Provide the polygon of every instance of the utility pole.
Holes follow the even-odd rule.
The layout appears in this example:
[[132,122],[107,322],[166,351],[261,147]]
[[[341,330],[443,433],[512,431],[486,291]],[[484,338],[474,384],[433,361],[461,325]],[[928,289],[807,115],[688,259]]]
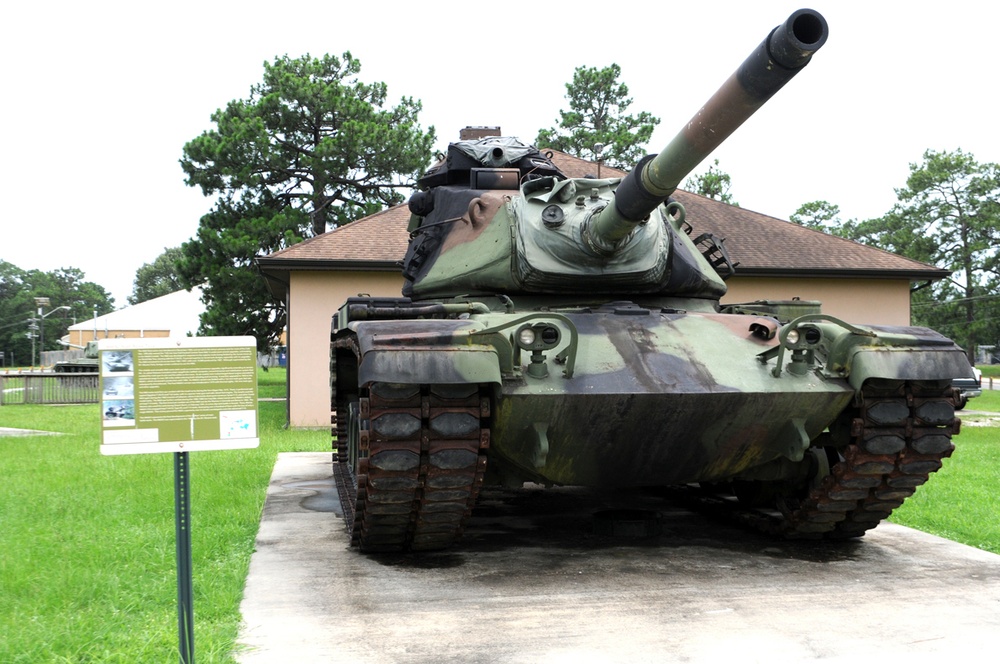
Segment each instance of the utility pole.
[[39,366],[43,365],[42,355],[44,351],[44,325],[43,306],[50,306],[50,301],[48,297],[35,297],[34,299],[37,309],[39,328],[39,336],[40,340],[39,345]]
[[29,330],[26,335],[31,341],[31,354],[30,363],[33,368],[35,365],[35,339],[37,335],[36,332],[38,328],[36,319],[32,317],[29,321]]
[[39,336],[40,340],[39,349],[39,366],[43,365],[44,341],[44,319],[48,316],[60,310],[69,310],[72,308],[65,305],[54,308],[47,313],[43,313],[43,308],[50,305],[50,299],[47,297],[35,297],[34,299],[37,307],[37,311],[39,327]]

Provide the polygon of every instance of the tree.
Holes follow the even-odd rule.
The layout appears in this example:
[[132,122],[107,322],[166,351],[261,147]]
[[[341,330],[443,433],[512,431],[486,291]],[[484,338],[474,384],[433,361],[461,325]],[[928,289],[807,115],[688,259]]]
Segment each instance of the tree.
[[295,224],[280,212],[279,206],[256,205],[227,200],[218,202],[212,212],[202,218],[195,239],[182,245],[184,257],[179,265],[187,289],[200,284],[207,307],[201,317],[199,333],[206,335],[247,335],[256,337],[259,350],[264,351],[273,346],[285,325],[285,313],[281,302],[275,302],[253,261],[261,252],[261,247],[277,248],[295,243],[299,238],[287,227]]
[[938,329],[962,344],[973,360],[976,344],[983,341],[994,342],[1000,335],[1000,321],[990,316],[981,315],[985,307],[994,308],[1000,281],[1000,258],[997,251],[1000,240],[1000,166],[992,163],[979,164],[972,156],[959,149],[953,152],[924,151],[922,164],[910,163],[910,174],[904,187],[896,190],[898,202],[884,217],[859,223],[852,231],[854,237],[869,244],[952,271],[951,277],[915,294],[913,304],[914,322]]
[[729,192],[731,185],[730,175],[719,168],[719,160],[714,158],[714,164],[710,166],[705,173],[689,177],[685,183],[684,189],[688,191],[738,207],[740,206],[733,198]]
[[[580,158],[595,161],[600,157],[605,164],[624,170],[630,170],[645,153],[645,147],[660,119],[644,111],[635,116],[625,114],[633,101],[628,95],[628,86],[617,81],[622,71],[616,63],[602,69],[591,67],[578,67],[574,73],[572,82],[566,85],[570,111],[559,110],[560,120],[556,127],[540,130],[535,140],[536,146],[556,149]],[[603,151],[595,148],[599,144],[603,147]]]
[[819,200],[802,204],[788,219],[794,223],[833,235],[850,238],[854,228],[857,224],[856,220],[841,221],[839,206],[824,200]]
[[145,263],[137,270],[133,285],[133,293],[127,297],[127,301],[132,305],[169,294],[184,288],[177,265],[184,255],[180,246],[172,248],[165,248],[163,253],[151,263]]
[[[100,315],[114,311],[113,299],[103,287],[85,280],[84,272],[76,268],[63,268],[50,272],[35,270],[26,271],[0,259],[0,351],[4,351],[5,364],[9,365],[13,362],[26,366],[32,363],[32,344],[35,344],[35,358],[43,350],[63,349],[58,343],[59,338],[66,334],[68,326],[79,320],[90,318],[95,312]],[[42,305],[44,317],[39,318],[36,297],[49,297],[49,305]],[[44,339],[44,348],[40,345]]]
[[247,100],[235,100],[211,116],[216,127],[185,144],[181,161],[188,185],[200,187],[206,196],[218,196],[213,209],[202,218],[196,237],[182,245],[178,270],[185,287],[202,286],[207,310],[202,319],[202,333],[255,335],[261,350],[272,344],[284,326],[283,309],[274,302],[254,267],[254,259],[403,201],[402,189],[410,187],[428,163],[435,136],[433,127],[423,132],[416,119],[422,104],[406,96],[394,107],[386,106],[387,88],[384,83],[366,84],[357,79],[361,64],[346,51],[342,57],[280,57],[264,65],[264,82],[253,86]]

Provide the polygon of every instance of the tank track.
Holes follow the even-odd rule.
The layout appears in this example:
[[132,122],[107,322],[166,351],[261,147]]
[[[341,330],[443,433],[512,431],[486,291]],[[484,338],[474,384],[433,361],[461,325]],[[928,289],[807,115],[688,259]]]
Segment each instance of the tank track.
[[[351,543],[364,552],[419,551],[446,548],[458,538],[482,488],[490,437],[490,400],[477,385],[408,385],[375,383],[352,404],[338,403],[334,423],[338,441],[334,474]],[[355,444],[357,456],[356,470],[349,451]]]
[[[357,432],[359,454],[357,475],[349,458],[348,445],[339,444],[334,471],[352,544],[367,552],[441,549],[457,540],[482,486],[489,440],[490,398],[476,386],[407,386],[377,384],[352,406],[338,405],[335,430],[340,441],[347,441],[352,428]],[[875,381],[865,387],[860,403],[844,422],[850,442],[841,448],[827,475],[801,496],[783,495],[769,508],[747,508],[735,496],[683,487],[669,493],[692,506],[722,514],[766,534],[791,539],[841,539],[858,537],[879,524],[916,491],[955,449],[950,437],[961,430],[950,385],[936,383]]]
[[735,496],[685,489],[680,496],[685,501],[723,513],[761,532],[791,539],[839,539],[857,537],[875,527],[929,479],[930,474],[941,468],[943,459],[950,456],[954,449],[951,437],[960,431],[960,420],[954,416],[955,403],[951,388],[937,383],[901,382],[866,384],[862,402],[849,422],[850,443],[843,449],[827,475],[801,499],[786,495],[778,500],[773,509],[748,508],[741,506]]

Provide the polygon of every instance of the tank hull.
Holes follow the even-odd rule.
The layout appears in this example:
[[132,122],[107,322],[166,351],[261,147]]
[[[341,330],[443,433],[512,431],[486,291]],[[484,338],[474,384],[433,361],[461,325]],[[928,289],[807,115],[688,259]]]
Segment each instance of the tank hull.
[[785,537],[854,537],[875,526],[932,474],[952,451],[951,435],[958,431],[951,380],[967,365],[963,350],[941,335],[922,328],[857,327],[815,312],[783,324],[768,316],[720,313],[695,301],[636,304],[620,300],[587,307],[554,301],[521,311],[491,309],[483,303],[411,303],[403,301],[352,301],[339,313],[351,322],[332,333],[332,378],[337,481],[353,542],[366,551],[444,548],[457,538],[483,484],[518,486],[525,482],[603,487],[725,486],[750,507],[771,505],[771,517],[748,511],[752,526]]
[[[521,395],[506,396],[499,401],[490,456],[517,465],[524,475],[540,483],[610,487],[657,486],[724,480],[784,455],[797,439],[797,432],[788,422],[808,412],[803,426],[815,436],[833,421],[851,399],[851,391],[803,393],[742,393],[603,394],[578,397]],[[546,445],[538,440],[544,432]]]
[[845,379],[825,379],[814,374],[776,379],[757,356],[773,344],[750,337],[747,316],[712,314],[648,314],[644,315],[584,314],[566,316],[580,332],[580,347],[573,377],[567,379],[555,365],[545,378],[524,377],[503,381],[494,416],[491,454],[515,465],[537,481],[592,486],[649,486],[721,480],[786,455],[802,457],[804,430],[807,440],[815,439],[848,406],[855,392]]

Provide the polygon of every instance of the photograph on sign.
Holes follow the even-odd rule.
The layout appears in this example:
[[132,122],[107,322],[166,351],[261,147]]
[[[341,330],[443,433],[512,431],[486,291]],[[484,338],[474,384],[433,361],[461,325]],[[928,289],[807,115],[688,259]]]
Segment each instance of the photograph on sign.
[[103,420],[105,427],[130,427],[135,425],[134,400],[134,381],[131,351],[109,352],[101,358],[101,368],[102,380],[101,387]]
[[106,455],[250,448],[259,446],[257,409],[256,344],[252,337],[188,337],[174,338],[105,339],[98,342],[101,361],[102,431],[101,453]]

